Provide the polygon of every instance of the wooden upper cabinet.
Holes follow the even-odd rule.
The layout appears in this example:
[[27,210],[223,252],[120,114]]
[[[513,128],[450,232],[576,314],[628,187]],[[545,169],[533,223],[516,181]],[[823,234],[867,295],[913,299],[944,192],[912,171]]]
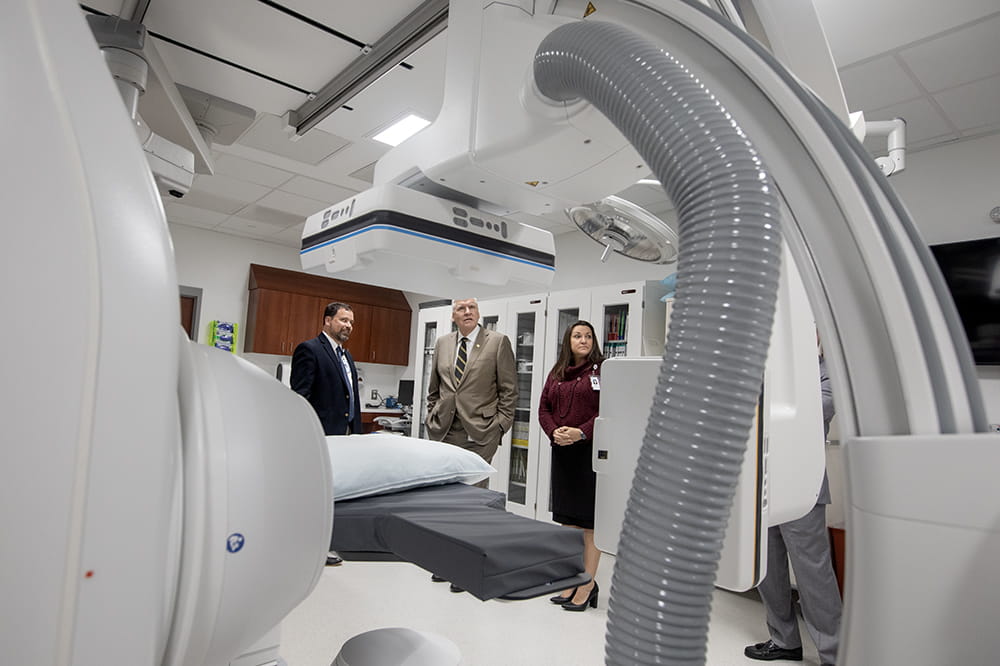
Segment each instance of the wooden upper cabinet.
[[259,289],[250,291],[246,329],[245,351],[261,353],[285,354],[285,330],[290,306],[291,294],[268,289]]
[[286,339],[288,343],[286,347],[286,354],[291,354],[299,343],[317,336],[323,328],[323,313],[327,302],[316,296],[297,294],[290,294],[289,310],[287,316]]
[[322,328],[323,302],[318,297],[260,288],[250,292],[248,312],[245,351],[250,352],[288,355],[292,354],[296,345],[302,341],[316,336]]
[[345,345],[355,362],[369,362],[371,339],[371,306],[364,304],[352,304],[351,307],[354,314],[354,323],[350,338]]
[[411,317],[411,313],[387,308],[373,307],[371,318],[371,354],[369,362],[399,365],[408,365]]
[[408,366],[411,309],[401,291],[361,284],[292,271],[251,264],[250,271],[248,309],[245,336],[245,352],[291,355],[296,345],[319,334],[323,323],[323,311],[328,303],[338,301],[350,304],[355,315],[352,333],[346,346],[356,361]]

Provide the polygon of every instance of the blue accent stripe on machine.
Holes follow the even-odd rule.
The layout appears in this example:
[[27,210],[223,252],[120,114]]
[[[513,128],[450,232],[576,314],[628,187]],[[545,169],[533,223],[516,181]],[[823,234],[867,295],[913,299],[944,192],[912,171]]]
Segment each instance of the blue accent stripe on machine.
[[477,252],[487,255],[553,271],[555,262],[553,254],[520,246],[498,238],[493,238],[392,211],[374,211],[349,222],[319,232],[303,239],[300,255],[359,235],[367,231],[380,230],[391,231]]

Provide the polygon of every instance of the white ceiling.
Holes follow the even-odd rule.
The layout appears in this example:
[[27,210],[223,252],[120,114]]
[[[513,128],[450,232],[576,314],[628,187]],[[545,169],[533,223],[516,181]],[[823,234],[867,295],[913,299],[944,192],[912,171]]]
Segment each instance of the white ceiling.
[[[396,67],[293,144],[281,131],[280,115],[297,108],[359,55],[359,46],[275,8],[275,3],[362,44],[372,44],[420,4],[422,0],[256,0],[151,0],[143,21],[175,82],[248,107],[257,112],[254,124],[231,146],[213,146],[216,174],[197,176],[191,192],[183,198],[164,201],[169,221],[298,247],[304,218],[369,186],[373,163],[390,148],[369,138],[410,111],[433,120],[443,94],[445,32],[405,60],[413,69]],[[837,64],[850,110],[864,110],[868,120],[906,119],[909,150],[1000,132],[1000,4],[995,0],[814,0]],[[664,217],[672,206],[658,186],[634,185],[621,195]],[[83,10],[109,14],[130,13],[135,0],[89,0]],[[558,234],[575,227],[555,214],[539,223]]]

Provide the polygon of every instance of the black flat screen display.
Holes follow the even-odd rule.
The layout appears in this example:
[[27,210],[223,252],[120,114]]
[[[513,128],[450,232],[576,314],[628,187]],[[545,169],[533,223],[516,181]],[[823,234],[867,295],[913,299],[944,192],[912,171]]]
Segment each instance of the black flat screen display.
[[948,285],[960,316],[976,363],[980,365],[1000,365],[1000,237],[930,246]]

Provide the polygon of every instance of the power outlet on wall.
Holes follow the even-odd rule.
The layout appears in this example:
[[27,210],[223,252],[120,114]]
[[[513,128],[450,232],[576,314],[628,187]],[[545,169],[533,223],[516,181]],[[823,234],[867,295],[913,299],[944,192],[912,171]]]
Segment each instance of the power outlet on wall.
[[377,390],[373,389],[371,391],[370,399],[373,400],[377,400],[378,398],[378,394]]

